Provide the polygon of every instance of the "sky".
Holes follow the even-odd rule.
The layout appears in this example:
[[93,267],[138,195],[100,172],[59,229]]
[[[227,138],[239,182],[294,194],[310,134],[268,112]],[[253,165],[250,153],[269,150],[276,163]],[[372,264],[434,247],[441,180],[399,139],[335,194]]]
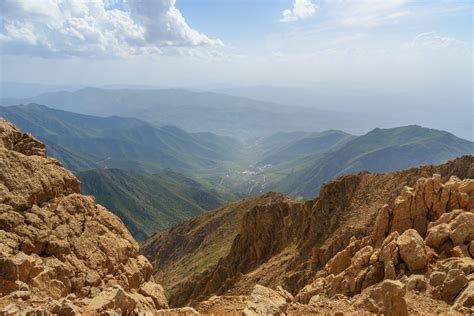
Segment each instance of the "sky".
[[[362,108],[379,111],[399,109],[398,116],[411,115],[411,110],[416,107],[418,116],[429,116],[429,121],[440,123],[445,117],[450,119],[450,126],[461,125],[456,131],[474,140],[472,125],[473,120],[473,2],[469,0],[245,0],[0,0],[0,82],[15,82],[91,86],[124,85],[197,88],[213,90],[232,87],[283,87],[294,92],[283,95],[286,103],[290,103],[293,98],[309,91],[308,97],[300,102],[329,108],[347,107],[355,110]],[[329,99],[316,98],[322,94],[332,95]],[[239,94],[242,90],[228,90]]]
[[411,84],[429,79],[435,85],[442,81],[460,81],[468,85],[472,72],[472,1],[339,0],[127,0],[2,0],[0,4],[1,19],[0,32],[2,81],[80,84],[143,84],[165,86],[181,86],[201,84],[305,84],[340,81],[360,83]]

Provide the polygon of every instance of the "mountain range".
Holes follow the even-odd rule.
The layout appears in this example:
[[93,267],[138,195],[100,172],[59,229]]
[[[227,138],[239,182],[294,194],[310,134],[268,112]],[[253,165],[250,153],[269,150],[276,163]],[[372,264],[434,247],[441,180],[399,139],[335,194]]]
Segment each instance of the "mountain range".
[[320,132],[280,132],[267,137],[252,139],[245,142],[207,132],[191,133],[172,126],[158,126],[133,118],[91,116],[54,109],[42,105],[31,104],[15,106],[0,107],[0,115],[12,121],[23,129],[36,135],[47,145],[48,153],[62,162],[75,173],[81,181],[84,192],[95,196],[98,202],[106,206],[121,218],[137,240],[142,241],[155,232],[166,229],[202,212],[217,208],[236,198],[273,191],[284,192],[293,197],[312,198],[318,195],[321,184],[342,175],[357,173],[365,170],[373,172],[389,172],[427,164],[441,163],[459,156],[474,153],[474,143],[459,138],[449,133],[413,125],[390,129],[376,129],[364,135],[358,136],[335,130]]
[[320,132],[281,132],[265,137],[251,139],[245,142],[207,132],[191,133],[172,126],[156,126],[135,118],[111,117],[101,117],[74,113],[34,104],[0,107],[0,115],[12,121],[26,131],[33,133],[47,144],[50,154],[64,163],[67,167],[76,172],[94,169],[115,168],[143,173],[156,173],[168,167],[188,176],[194,176],[220,190],[241,195],[255,194],[267,191],[282,191],[293,196],[312,197],[318,194],[320,184],[340,175],[355,173],[365,170],[375,172],[393,171],[426,164],[441,163],[461,155],[474,153],[474,143],[457,137],[447,132],[422,127],[414,125],[388,129],[375,129],[364,135],[358,136],[335,130]]
[[84,88],[76,91],[64,91],[44,93],[34,97],[19,99],[4,98],[0,100],[0,104],[4,106],[35,103],[62,110],[97,116],[110,116],[135,117],[156,125],[171,125],[180,127],[192,132],[208,132],[235,137],[242,140],[247,138],[268,136],[275,131],[288,131],[301,130],[310,131],[327,129],[331,128],[331,122],[335,121],[329,112],[323,112],[308,108],[292,106],[286,106],[273,103],[209,92],[200,92],[178,89],[143,90],[137,89],[114,89]]
[[474,143],[457,137],[447,132],[412,125],[408,126],[389,129],[376,129],[364,135],[353,138],[337,148],[332,149],[320,156],[307,157],[299,164],[302,168],[291,173],[272,188],[293,195],[301,195],[307,197],[318,195],[320,185],[329,180],[345,174],[352,174],[366,170],[372,172],[389,172],[427,164],[437,164],[467,154],[474,154]]
[[178,170],[184,170],[213,167],[220,160],[232,160],[241,146],[239,142],[227,137],[218,136],[207,132],[195,133],[189,133],[179,128],[172,126],[157,127],[134,118],[111,117],[101,117],[85,115],[53,109],[37,104],[15,106],[0,107],[0,116],[12,121],[26,131],[34,134],[48,145],[52,145],[53,156],[65,162],[67,167],[77,171],[96,166],[104,168],[119,168],[150,172],[158,171],[164,168],[172,168]]

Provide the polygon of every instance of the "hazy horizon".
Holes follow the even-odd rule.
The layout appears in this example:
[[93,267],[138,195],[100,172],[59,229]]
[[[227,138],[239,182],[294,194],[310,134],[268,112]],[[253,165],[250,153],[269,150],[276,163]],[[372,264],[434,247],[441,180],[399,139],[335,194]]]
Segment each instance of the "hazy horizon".
[[[158,0],[154,1],[134,0],[54,1],[4,0],[0,5],[2,24],[0,28],[1,64],[0,81],[39,84],[67,87],[71,90],[81,87],[140,87],[179,88],[216,92],[296,106],[304,106],[337,113],[360,121],[362,131],[374,126],[391,126],[413,124],[447,130],[467,139],[474,139],[473,124],[472,1],[442,1],[417,2],[404,0],[340,1],[313,0],[237,1]],[[45,89],[36,88],[35,94],[41,94]]]

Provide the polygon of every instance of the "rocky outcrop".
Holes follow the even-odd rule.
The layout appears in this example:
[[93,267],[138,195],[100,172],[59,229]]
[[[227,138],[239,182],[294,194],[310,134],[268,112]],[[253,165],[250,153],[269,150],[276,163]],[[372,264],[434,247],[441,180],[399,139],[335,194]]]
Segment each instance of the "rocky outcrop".
[[21,134],[12,124],[0,119],[0,313],[31,311],[65,314],[102,312],[113,310],[126,314],[131,313],[151,311],[168,307],[161,287],[153,282],[151,265],[146,258],[139,253],[139,248],[120,219],[95,202],[93,198],[81,195],[79,181],[56,160],[46,156],[44,145],[29,134]]
[[[181,285],[171,297],[172,305],[195,305],[199,311],[226,309],[230,313],[240,312],[248,314],[306,314],[354,312],[364,310],[374,313],[396,314],[429,313],[435,308],[439,313],[460,314],[471,311],[473,270],[472,247],[474,180],[466,179],[474,175],[474,158],[465,157],[438,167],[427,167],[389,174],[376,174],[362,173],[356,176],[345,176],[322,187],[320,198],[301,203],[286,199],[278,202],[255,206],[242,216],[240,227],[226,256],[221,258],[215,265]],[[279,284],[293,293],[278,291]],[[433,170],[442,173],[432,175]],[[207,300],[210,294],[217,295]]]
[[197,308],[197,311],[202,314],[213,315],[241,315],[247,304],[248,299],[247,296],[214,296],[209,299],[200,303]]
[[[169,298],[171,306],[195,305],[214,295],[249,295],[256,283],[273,289],[280,285],[295,295],[299,304],[307,304],[311,297],[319,293],[356,295],[365,289],[386,279],[397,279],[404,275],[428,271],[431,262],[441,255],[428,245],[427,234],[436,221],[445,213],[450,213],[459,208],[468,213],[472,204],[471,182],[459,179],[474,178],[474,157],[466,156],[439,166],[428,166],[392,173],[381,174],[363,173],[341,177],[322,186],[318,198],[301,203],[287,199],[251,208],[242,216],[239,229],[226,253],[204,271],[196,273],[185,282],[177,286]],[[470,237],[468,228],[463,238],[464,246],[457,244],[449,249],[450,253],[469,253]],[[180,245],[184,241],[174,238],[172,242]],[[454,223],[450,230],[457,229]],[[160,251],[160,247],[154,249]]]
[[399,281],[386,280],[382,282],[372,286],[363,291],[355,300],[354,305],[356,308],[366,310],[378,315],[397,316],[403,316],[408,315],[407,304],[404,298],[405,292],[405,286]]
[[428,262],[428,258],[423,240],[416,230],[412,229],[408,229],[401,234],[397,239],[397,245],[399,250],[400,258],[407,266],[410,272],[415,273],[413,272],[423,271],[426,267]]
[[[386,292],[396,293],[402,299],[405,287],[410,291],[421,293],[435,299],[444,301],[462,312],[472,309],[472,281],[474,277],[474,260],[468,248],[473,239],[472,231],[474,227],[473,212],[471,201],[474,193],[473,180],[460,180],[455,177],[443,184],[439,175],[418,180],[415,188],[406,187],[397,199],[393,211],[386,205],[380,209],[373,232],[368,236],[358,239],[353,237],[347,247],[338,253],[326,264],[325,268],[317,273],[315,280],[303,288],[295,297],[298,302],[308,304],[312,297],[325,293],[330,295],[341,294],[352,296],[362,292],[368,294],[356,300],[354,307],[366,309],[374,313],[388,313],[389,309],[397,310],[395,314],[407,314],[406,306],[398,310],[391,307],[385,311],[380,304],[390,306],[396,303],[383,301],[390,298],[388,294],[380,294]],[[425,214],[417,219],[418,223],[424,223],[422,231],[426,237],[422,238],[417,230],[406,225],[406,230],[398,229],[400,221],[393,218],[410,218],[409,214]],[[450,192],[441,204],[445,207],[436,207],[436,215],[432,215],[428,212],[422,213],[417,210],[432,210],[434,204],[424,203],[414,204],[406,203],[406,199],[413,201],[422,195],[425,199],[440,201],[444,195],[440,192]],[[389,291],[381,290],[383,284],[394,288]],[[400,279],[396,285],[387,281]],[[404,209],[399,205],[410,205]],[[428,197],[429,191],[435,196]],[[438,189],[428,191],[433,186]],[[381,241],[384,231],[386,237]],[[402,306],[401,300],[396,304]]]
[[254,289],[248,298],[247,303],[242,313],[244,315],[250,316],[257,315],[280,315],[285,314],[289,304],[292,300],[292,296],[280,287],[278,291],[273,290],[259,285],[256,285]]

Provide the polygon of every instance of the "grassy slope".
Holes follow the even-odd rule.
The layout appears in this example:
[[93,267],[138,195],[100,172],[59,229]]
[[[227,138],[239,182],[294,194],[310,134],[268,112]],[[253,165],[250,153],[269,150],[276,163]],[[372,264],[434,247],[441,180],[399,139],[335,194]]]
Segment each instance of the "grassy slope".
[[244,214],[255,206],[285,199],[285,195],[278,193],[269,193],[259,196],[253,196],[246,199],[234,202],[214,211],[204,213],[180,224],[167,231],[155,234],[142,245],[142,253],[153,263],[155,279],[166,288],[168,297],[176,289],[179,284],[188,280],[194,275],[216,264],[218,260],[227,254],[236,235],[239,231],[241,220]]
[[81,181],[81,188],[83,193],[95,196],[98,202],[105,206],[120,217],[137,240],[142,241],[155,231],[166,229],[202,212],[216,208],[232,200],[233,196],[224,194],[211,189],[194,180],[170,170],[165,170],[157,174],[152,175],[116,169],[104,169],[102,170],[92,170],[78,173],[78,177]]
[[375,172],[384,172],[404,169],[421,165],[440,163],[459,156],[474,153],[474,143],[458,138],[447,132],[414,126],[408,126],[390,129],[376,129],[364,135],[354,139],[338,149],[317,157],[303,168],[293,173],[281,181],[274,189],[285,191],[293,195],[299,195],[310,197],[317,194],[321,184],[340,175],[358,172],[364,170]]
[[[137,119],[113,117],[103,118],[50,109],[40,105],[31,104],[24,106],[0,107],[0,115],[13,122],[23,130],[30,132],[45,142],[51,144],[55,144],[81,157],[87,157],[101,167],[115,167],[152,172],[168,167],[184,170],[213,167],[218,161],[231,160],[240,149],[240,143],[228,137],[222,137],[207,133],[188,133],[178,128],[168,126],[157,128]],[[64,159],[68,168],[75,169],[81,165],[76,163],[68,165],[68,160]],[[51,154],[61,154],[58,150]]]

